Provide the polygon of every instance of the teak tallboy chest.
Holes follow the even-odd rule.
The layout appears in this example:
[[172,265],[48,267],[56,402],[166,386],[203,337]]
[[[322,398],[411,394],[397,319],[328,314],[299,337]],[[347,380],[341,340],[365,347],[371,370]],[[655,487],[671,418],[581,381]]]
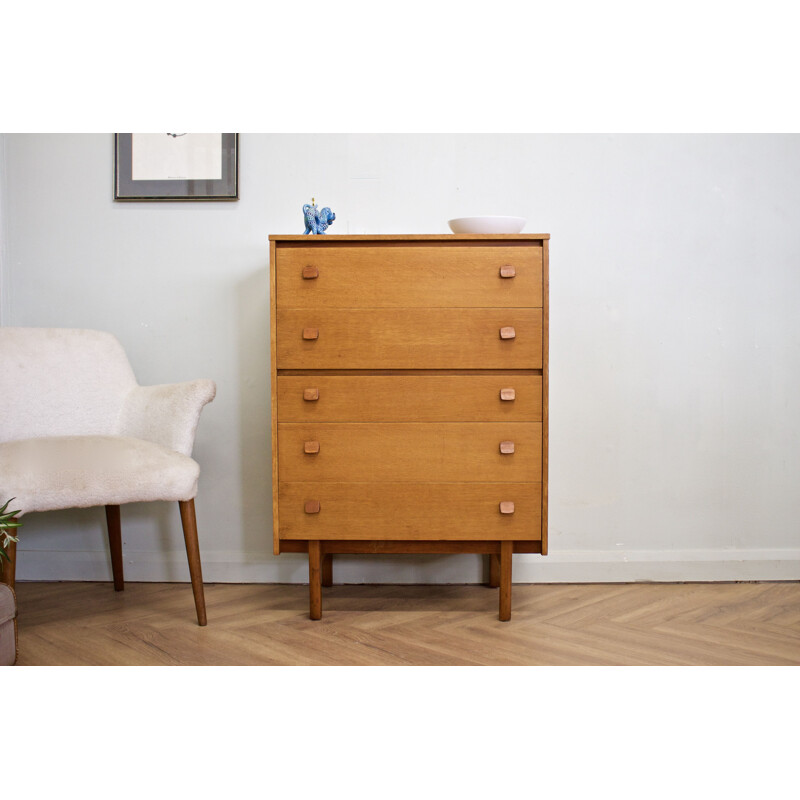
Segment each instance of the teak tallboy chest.
[[332,555],[352,553],[477,553],[489,556],[489,586],[499,586],[499,618],[510,619],[512,553],[547,553],[548,310],[548,234],[503,235],[270,236],[272,457],[274,552],[309,552],[310,618],[321,617],[321,587],[332,583]]

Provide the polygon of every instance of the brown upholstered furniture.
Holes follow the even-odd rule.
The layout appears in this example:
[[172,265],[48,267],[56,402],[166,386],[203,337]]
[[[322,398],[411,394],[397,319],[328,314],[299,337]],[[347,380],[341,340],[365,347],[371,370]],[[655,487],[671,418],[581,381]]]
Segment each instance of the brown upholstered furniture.
[[0,666],[6,666],[16,663],[18,649],[17,636],[17,618],[16,600],[14,592],[9,586],[0,583]]

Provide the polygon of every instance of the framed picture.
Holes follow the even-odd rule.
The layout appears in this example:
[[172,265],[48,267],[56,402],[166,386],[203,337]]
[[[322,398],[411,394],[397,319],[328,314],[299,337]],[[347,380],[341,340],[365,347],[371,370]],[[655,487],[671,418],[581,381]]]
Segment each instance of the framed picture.
[[238,200],[238,133],[116,133],[115,138],[115,166],[114,199],[135,201],[156,200]]

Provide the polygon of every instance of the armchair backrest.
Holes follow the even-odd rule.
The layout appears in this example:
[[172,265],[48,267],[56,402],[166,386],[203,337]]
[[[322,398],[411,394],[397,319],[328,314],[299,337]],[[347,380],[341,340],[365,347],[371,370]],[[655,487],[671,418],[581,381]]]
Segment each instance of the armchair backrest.
[[125,397],[138,384],[122,347],[114,336],[105,332],[77,329],[0,327],[0,442],[49,436],[84,435],[113,435]]

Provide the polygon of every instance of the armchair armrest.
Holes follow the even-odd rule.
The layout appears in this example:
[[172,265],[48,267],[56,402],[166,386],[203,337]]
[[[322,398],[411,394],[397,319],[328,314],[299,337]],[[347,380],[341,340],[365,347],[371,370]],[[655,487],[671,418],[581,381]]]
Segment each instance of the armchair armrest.
[[197,425],[202,408],[214,399],[216,392],[215,383],[207,378],[194,381],[133,388],[128,394],[121,410],[118,427],[119,435],[139,438],[156,443],[191,457]]

